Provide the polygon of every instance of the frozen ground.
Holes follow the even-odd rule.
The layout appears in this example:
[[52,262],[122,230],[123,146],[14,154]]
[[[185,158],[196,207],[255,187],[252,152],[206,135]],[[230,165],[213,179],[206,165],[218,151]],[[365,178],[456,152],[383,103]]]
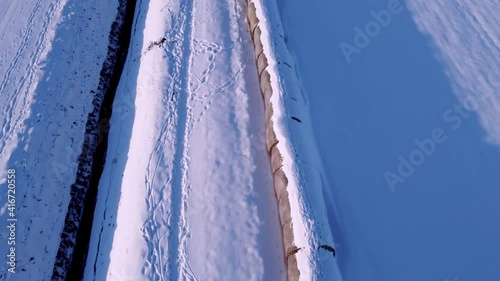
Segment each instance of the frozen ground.
[[[498,199],[500,195],[500,163],[498,121],[499,32],[498,17],[500,6],[496,1],[374,1],[292,1],[278,0],[289,49],[295,57],[297,72],[308,100],[316,137],[329,183],[329,214],[344,280],[498,280],[500,276],[498,264],[500,224]],[[356,39],[356,26],[363,30],[375,19],[371,11],[389,10],[393,9],[389,23],[386,17],[379,29],[372,25],[369,40]],[[411,154],[414,163],[398,172],[400,156],[409,161]],[[342,50],[342,42],[351,45],[350,53]],[[427,145],[423,150],[415,143],[416,139]]]

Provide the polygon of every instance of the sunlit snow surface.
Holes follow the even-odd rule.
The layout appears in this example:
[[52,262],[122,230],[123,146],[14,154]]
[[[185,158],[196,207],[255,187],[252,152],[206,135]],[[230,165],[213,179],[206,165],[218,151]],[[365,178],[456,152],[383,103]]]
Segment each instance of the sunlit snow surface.
[[483,1],[479,2],[458,0],[452,1],[428,1],[414,0],[408,2],[408,7],[419,29],[431,37],[438,57],[446,68],[450,80],[454,88],[454,92],[462,102],[468,103],[477,114],[487,134],[487,139],[500,147],[500,36],[499,32],[500,28],[500,4],[496,1]]
[[[143,0],[138,2],[129,55],[114,104],[106,166],[101,180],[85,278],[95,280],[283,280],[285,275],[281,237],[269,163],[264,142],[263,109],[252,45],[246,20],[246,2],[221,0],[183,1]],[[7,272],[7,258],[5,193],[0,193],[0,252],[1,256],[0,280],[50,280],[70,196],[69,189],[74,181],[88,114],[92,107],[93,94],[99,82],[99,74],[107,52],[110,27],[116,15],[117,1],[28,0],[0,2],[0,110],[0,172],[2,188],[6,182],[7,169],[15,168],[17,179],[17,263],[15,276]]]
[[[78,157],[81,151],[88,113],[92,110],[92,90],[96,90],[99,80],[99,75],[107,50],[109,29],[116,14],[117,1],[30,0],[22,1],[0,1],[0,182],[1,186],[0,197],[0,262],[0,280],[50,280],[70,195],[70,187],[75,180]],[[6,220],[9,214],[4,207],[6,203],[6,181],[7,169],[16,169],[16,271],[15,276],[7,272],[6,254],[8,250]]]

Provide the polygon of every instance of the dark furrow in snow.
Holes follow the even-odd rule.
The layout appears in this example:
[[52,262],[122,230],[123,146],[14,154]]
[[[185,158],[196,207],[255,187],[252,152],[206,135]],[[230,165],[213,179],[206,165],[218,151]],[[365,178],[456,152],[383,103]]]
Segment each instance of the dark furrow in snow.
[[132,24],[134,19],[136,0],[119,0],[119,4],[116,18],[112,25],[109,37],[108,53],[100,74],[100,79],[97,91],[91,91],[94,95],[93,110],[89,115],[87,122],[84,142],[81,153],[78,159],[78,167],[76,181],[71,187],[71,199],[69,204],[61,239],[53,270],[52,280],[81,280],[83,276],[92,226],[99,181],[104,167],[108,143],[109,122],[112,112],[112,105],[127,55],[130,41]]

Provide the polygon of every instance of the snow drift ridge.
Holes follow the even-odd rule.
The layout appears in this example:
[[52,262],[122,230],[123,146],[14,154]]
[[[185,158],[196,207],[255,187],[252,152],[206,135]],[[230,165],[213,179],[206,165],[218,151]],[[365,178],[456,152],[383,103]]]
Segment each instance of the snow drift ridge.
[[270,155],[274,187],[277,200],[282,231],[288,280],[342,280],[336,261],[334,245],[331,231],[327,218],[322,186],[325,182],[322,177],[321,162],[312,134],[306,101],[292,67],[291,58],[286,47],[277,8],[273,1],[263,4],[261,0],[248,0],[248,20],[251,34],[254,44],[256,61],[260,84],[265,106],[265,131],[267,151]]

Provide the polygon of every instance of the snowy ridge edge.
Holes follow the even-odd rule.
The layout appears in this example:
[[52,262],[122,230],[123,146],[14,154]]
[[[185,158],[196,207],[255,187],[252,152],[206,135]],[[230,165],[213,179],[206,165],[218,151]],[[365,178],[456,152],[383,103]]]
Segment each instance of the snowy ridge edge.
[[323,174],[319,153],[313,138],[311,122],[309,116],[306,99],[301,91],[299,82],[292,66],[292,59],[286,46],[278,10],[275,1],[269,1],[264,4],[262,0],[248,0],[248,20],[251,34],[254,44],[256,61],[260,84],[265,106],[266,146],[270,155],[274,187],[277,200],[282,231],[288,280],[342,280],[335,256],[335,252],[331,229],[328,222],[323,193]]

